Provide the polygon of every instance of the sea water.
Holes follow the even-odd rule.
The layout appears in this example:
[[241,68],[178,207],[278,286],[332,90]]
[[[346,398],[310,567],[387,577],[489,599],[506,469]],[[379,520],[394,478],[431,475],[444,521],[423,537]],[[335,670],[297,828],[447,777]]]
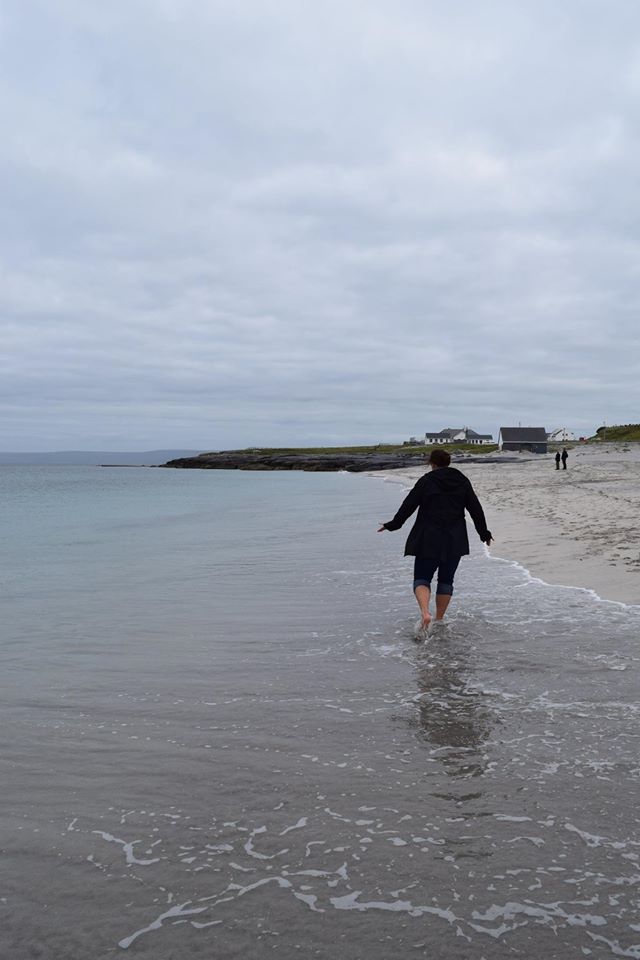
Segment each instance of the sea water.
[[[3,521],[0,725],[2,776],[2,866],[0,954],[12,959],[93,960],[127,955],[149,959],[328,956],[349,960],[406,957],[640,957],[640,880],[638,684],[638,609],[604,602],[586,591],[542,584],[516,565],[490,558],[471,530],[472,554],[461,563],[448,623],[416,645],[410,561],[401,557],[405,532],[377,534],[378,522],[391,518],[404,493],[400,485],[348,474],[254,473],[144,469],[1,467]],[[499,513],[489,524],[499,534]]]

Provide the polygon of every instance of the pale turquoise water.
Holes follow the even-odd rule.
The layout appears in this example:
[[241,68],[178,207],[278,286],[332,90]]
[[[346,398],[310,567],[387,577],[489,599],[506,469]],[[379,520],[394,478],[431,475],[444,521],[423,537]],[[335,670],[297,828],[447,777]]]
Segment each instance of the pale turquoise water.
[[389,518],[403,494],[399,486],[342,474],[248,473],[31,467],[0,469],[4,522],[0,724],[2,772],[2,955],[13,958],[194,957],[337,956],[347,958],[640,956],[638,788],[638,611],[598,601],[582,591],[540,585],[515,566],[488,559],[480,548],[462,564],[448,629],[419,647],[411,639],[410,563],[401,557],[404,533],[377,535],[375,522]]

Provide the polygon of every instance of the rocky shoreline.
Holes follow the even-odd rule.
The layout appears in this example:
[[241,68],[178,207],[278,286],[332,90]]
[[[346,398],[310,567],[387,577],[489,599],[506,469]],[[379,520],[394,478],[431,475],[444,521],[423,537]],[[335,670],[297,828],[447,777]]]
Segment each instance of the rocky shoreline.
[[[314,472],[345,471],[356,473],[422,467],[426,466],[426,455],[406,454],[379,454],[375,453],[357,454],[300,454],[254,453],[241,451],[235,452],[205,453],[198,456],[174,459],[162,465],[169,468],[186,469],[248,470],[258,471],[295,470]],[[484,455],[479,456],[461,455],[455,462],[467,463],[472,462],[501,462],[506,458]]]

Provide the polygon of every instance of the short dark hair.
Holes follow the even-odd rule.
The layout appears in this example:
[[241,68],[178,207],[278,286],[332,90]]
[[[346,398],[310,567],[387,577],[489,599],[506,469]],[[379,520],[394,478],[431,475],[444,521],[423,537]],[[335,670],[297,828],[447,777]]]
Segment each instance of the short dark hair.
[[431,451],[429,458],[429,463],[434,465],[439,468],[449,466],[451,461],[451,456],[445,449],[437,448]]

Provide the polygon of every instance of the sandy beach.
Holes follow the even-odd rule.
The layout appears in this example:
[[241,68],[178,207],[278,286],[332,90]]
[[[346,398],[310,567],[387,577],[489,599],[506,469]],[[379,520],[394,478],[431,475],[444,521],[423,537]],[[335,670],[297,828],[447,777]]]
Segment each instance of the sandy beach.
[[[602,599],[640,605],[640,445],[603,444],[576,446],[571,450],[567,470],[556,471],[553,454],[535,457],[516,453],[508,463],[466,463],[462,458],[453,464],[470,477],[485,509],[488,524],[495,536],[490,555],[519,562],[535,577],[549,583],[580,587],[594,591]],[[390,471],[388,478],[413,484],[423,470]]]

